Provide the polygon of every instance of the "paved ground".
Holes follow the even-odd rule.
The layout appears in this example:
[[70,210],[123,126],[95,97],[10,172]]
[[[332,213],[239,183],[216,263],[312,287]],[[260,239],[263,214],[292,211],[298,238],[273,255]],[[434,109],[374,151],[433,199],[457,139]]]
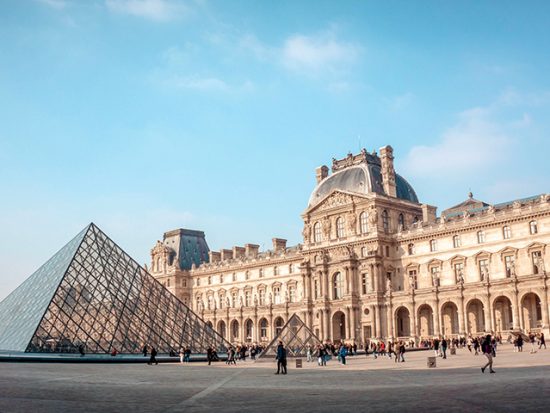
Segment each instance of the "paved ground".
[[482,374],[479,367],[484,363],[484,356],[474,356],[463,350],[445,360],[438,359],[438,368],[428,370],[426,363],[427,352],[406,353],[406,362],[397,364],[387,358],[374,360],[363,355],[350,358],[348,366],[341,366],[333,359],[325,369],[306,362],[301,370],[290,366],[288,375],[274,375],[274,362],[242,363],[236,367],[219,364],[208,367],[203,363],[192,363],[188,365],[164,364],[157,366],[137,365],[0,363],[0,412],[237,412],[290,411],[297,412],[406,411],[489,412],[550,411],[550,351],[513,353],[511,347],[501,346],[494,366],[496,374]]

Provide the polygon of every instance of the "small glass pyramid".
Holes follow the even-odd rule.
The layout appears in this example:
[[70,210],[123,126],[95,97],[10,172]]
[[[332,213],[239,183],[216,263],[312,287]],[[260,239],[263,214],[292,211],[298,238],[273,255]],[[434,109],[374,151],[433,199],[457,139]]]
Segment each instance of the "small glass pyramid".
[[305,357],[307,354],[307,348],[310,347],[312,352],[313,353],[318,345],[322,343],[320,339],[312,332],[300,318],[297,314],[293,314],[288,321],[283,327],[278,335],[273,339],[262,353],[259,358],[268,357],[275,357],[277,352],[277,347],[280,340],[286,348],[288,357]]
[[88,226],[0,303],[0,350],[35,352],[75,352],[83,345],[86,353],[110,353],[114,348],[120,353],[140,353],[144,345],[155,346],[159,353],[167,353],[171,350],[177,351],[181,347],[189,347],[192,352],[204,353],[209,346],[223,353],[228,348],[225,340],[156,280],[92,223]]

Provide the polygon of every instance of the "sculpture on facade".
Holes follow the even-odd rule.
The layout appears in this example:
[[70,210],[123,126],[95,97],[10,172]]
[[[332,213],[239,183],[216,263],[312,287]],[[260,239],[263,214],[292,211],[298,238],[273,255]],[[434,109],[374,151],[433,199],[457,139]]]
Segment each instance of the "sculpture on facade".
[[376,207],[373,205],[371,205],[369,209],[368,218],[369,226],[374,229],[376,229],[378,221],[378,216]]
[[331,225],[331,221],[329,217],[325,217],[323,220],[322,228],[325,241],[330,239]]
[[355,213],[351,212],[348,215],[348,220],[347,218],[348,225],[348,229],[350,234],[352,235],[356,233],[356,228],[357,218]]
[[305,223],[304,226],[302,233],[303,237],[305,243],[308,243],[310,240],[310,225],[307,223]]

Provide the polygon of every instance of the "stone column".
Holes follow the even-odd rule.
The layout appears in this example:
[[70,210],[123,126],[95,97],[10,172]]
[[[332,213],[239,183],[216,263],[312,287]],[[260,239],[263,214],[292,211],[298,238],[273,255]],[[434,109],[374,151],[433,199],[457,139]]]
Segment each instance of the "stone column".
[[459,332],[460,335],[465,335],[466,328],[465,328],[464,307],[464,299],[463,295],[461,295],[460,300],[460,305],[458,311]]
[[320,337],[319,337],[323,342],[326,338],[325,330],[324,311],[320,310],[322,311],[319,311],[319,323]]
[[380,324],[378,319],[378,315],[379,311],[378,310],[377,305],[372,305],[371,308],[372,317],[371,315],[372,323],[372,327],[375,338],[380,338],[381,334],[380,333]]
[[544,329],[548,329],[549,327],[550,321],[548,305],[548,293],[547,286],[545,285],[542,291],[541,304],[542,320]]
[[440,312],[438,300],[433,302],[434,314],[434,335],[439,336],[441,336],[440,321]]
[[380,291],[380,269],[378,264],[375,264],[371,267],[373,267],[374,273],[374,289],[376,292]]
[[351,321],[351,314],[350,307],[347,307],[346,310],[346,338],[349,339],[351,338],[351,328],[352,330]]
[[322,273],[322,280],[323,294],[322,294],[325,299],[329,299],[329,288],[328,275],[328,271],[324,270]]
[[388,334],[388,338],[390,337],[395,338],[394,329],[393,311],[393,307],[390,302],[387,306],[387,320]]
[[246,340],[246,331],[244,323],[244,317],[241,311],[240,318],[240,337],[241,343],[244,343]]
[[324,310],[325,314],[325,331],[326,339],[332,341],[331,322],[330,312],[329,308]]
[[356,309],[352,307],[350,311],[350,339],[354,341],[357,339],[357,324]]
[[514,295],[512,304],[513,328],[515,330],[517,330],[521,328],[521,323],[519,313],[519,301],[518,292],[516,288],[514,291]]
[[253,342],[259,342],[260,340],[259,328],[258,321],[258,317],[257,312],[255,312],[253,321],[254,323],[254,327],[253,329],[254,335],[252,339]]
[[490,303],[490,300],[487,296],[484,301],[484,310],[485,326],[485,330],[487,331],[491,331],[493,330],[492,321],[492,317],[491,315],[492,311]]
[[412,326],[411,335],[416,338],[418,334],[417,331],[417,327],[416,308],[416,303],[414,300],[412,303],[412,311],[411,318]]
[[344,267],[345,273],[345,281],[346,279],[345,286],[345,294],[348,295],[350,294],[351,288],[350,286],[351,280],[349,268],[349,266],[345,266],[347,267]]

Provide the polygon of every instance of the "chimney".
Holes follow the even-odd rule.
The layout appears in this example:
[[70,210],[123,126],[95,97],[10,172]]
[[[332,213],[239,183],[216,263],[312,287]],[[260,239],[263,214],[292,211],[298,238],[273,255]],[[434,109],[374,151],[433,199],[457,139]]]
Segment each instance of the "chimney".
[[323,180],[328,177],[328,172],[329,170],[327,166],[325,165],[324,165],[317,168],[316,169],[316,180],[318,185],[322,180]]
[[245,255],[245,248],[243,247],[235,246],[233,247],[233,251],[232,253],[234,258],[238,258],[246,256]]
[[423,222],[428,223],[426,224],[431,224],[436,222],[436,217],[437,207],[426,204],[422,204],[422,213],[423,219],[422,217]]
[[285,239],[274,238],[272,239],[273,245],[273,249],[275,252],[284,251],[286,248],[286,244],[287,240]]
[[228,260],[233,258],[233,251],[229,249],[222,249],[220,252],[222,261]]
[[393,161],[394,160],[393,153],[393,148],[389,145],[388,145],[380,149],[380,154],[382,174],[383,185],[386,195],[393,197],[396,197],[396,192],[395,173]]
[[259,250],[259,245],[253,244],[245,244],[245,256],[248,257],[253,258],[257,257]]
[[219,262],[221,258],[221,254],[219,252],[211,251],[210,251],[208,252],[209,256],[209,262],[212,263]]

